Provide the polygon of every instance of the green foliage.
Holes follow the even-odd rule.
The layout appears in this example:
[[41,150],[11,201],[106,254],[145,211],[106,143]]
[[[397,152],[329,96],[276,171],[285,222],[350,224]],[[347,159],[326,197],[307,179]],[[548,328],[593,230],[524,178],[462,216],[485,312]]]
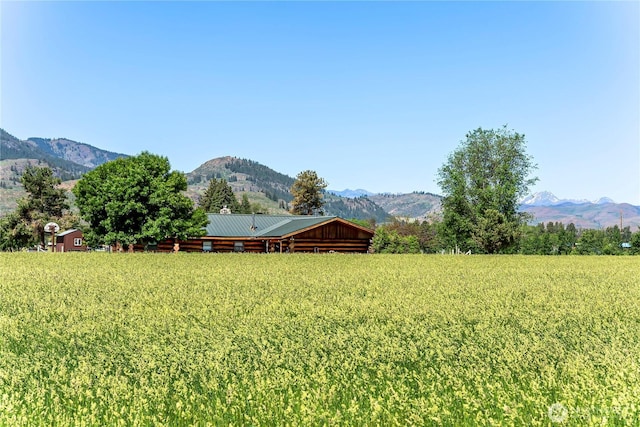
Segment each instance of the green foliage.
[[60,178],[54,176],[52,170],[47,167],[33,167],[29,166],[24,171],[20,180],[28,194],[19,200],[16,210],[8,215],[0,221],[0,250],[15,250],[37,244],[45,245],[45,234],[44,225],[50,221],[59,221],[69,207],[65,190],[56,187],[61,183]]
[[[552,255],[570,254],[583,255],[612,255],[635,254],[640,242],[634,246],[634,239],[640,239],[640,231],[632,233],[629,226],[620,231],[618,225],[601,230],[589,229],[578,231],[572,222],[565,228],[561,222],[549,222],[546,226],[541,223],[536,226],[525,226],[520,244],[519,252],[523,254]],[[624,248],[622,243],[630,243],[632,248]]]
[[252,209],[251,204],[249,200],[247,193],[243,193],[242,198],[240,205],[239,213],[246,214],[254,213],[252,211]]
[[438,252],[441,248],[441,243],[437,235],[438,224],[425,221],[421,222],[417,221],[411,222],[395,220],[390,223],[381,225],[376,228],[372,244],[373,248],[376,253],[432,253]]
[[327,185],[324,179],[319,177],[315,171],[309,170],[298,173],[295,181],[291,187],[290,191],[293,196],[293,200],[291,203],[291,209],[292,213],[302,215],[312,215],[316,213],[322,214],[324,213],[322,209],[324,204],[323,197],[323,193]]
[[[618,226],[610,227],[603,230],[595,230],[591,229],[582,231],[576,244],[575,252],[578,254],[589,254],[618,255],[624,253],[622,246],[622,234]],[[628,253],[634,251],[626,251]],[[630,238],[633,242],[633,237]]]
[[[541,223],[536,226],[523,226],[522,237],[520,241],[520,253],[525,254],[550,255],[558,255],[564,253],[568,253],[572,250],[575,239],[571,243],[563,241],[560,236],[556,231],[557,227],[550,222],[545,230],[545,224]],[[559,223],[561,227],[563,225]]]
[[602,254],[602,250],[604,241],[604,234],[597,230],[589,229],[583,231],[578,242],[577,241],[576,252],[578,254]]
[[250,213],[263,214],[268,214],[269,212],[268,208],[257,202],[255,203],[251,203]]
[[37,240],[33,227],[23,220],[17,212],[12,212],[0,219],[0,251],[15,251],[35,244]]
[[162,240],[168,238],[184,239],[201,235],[207,222],[206,214],[200,209],[194,210],[193,202],[182,193],[187,187],[186,179],[183,173],[170,170],[170,164],[167,158],[144,152],[137,156],[115,160],[99,166],[94,170],[84,175],[73,190],[81,215],[92,226],[85,236],[89,242],[112,244],[118,242],[124,245],[138,242]]
[[636,255],[640,255],[640,230],[639,230],[633,234],[630,239],[629,243],[631,244],[630,253]]
[[208,187],[200,198],[199,205],[205,212],[218,213],[223,207],[227,207],[233,213],[238,213],[240,210],[240,205],[234,193],[232,188],[228,185],[227,181],[221,178],[220,180],[214,178],[209,183]]
[[528,187],[535,182],[537,178],[529,178],[529,174],[534,168],[531,157],[525,153],[526,145],[524,135],[507,130],[506,126],[497,130],[486,130],[479,128],[466,135],[466,140],[449,156],[448,160],[438,171],[439,183],[444,195],[442,202],[443,214],[442,229],[446,243],[451,247],[456,246],[464,251],[469,250],[495,253],[510,248],[518,242],[520,226],[525,223],[526,217],[518,211],[518,200],[527,193]]
[[520,230],[521,224],[517,221],[509,221],[505,214],[495,209],[488,209],[483,212],[483,215],[477,217],[477,223],[472,230],[471,236],[477,247],[481,248],[488,253],[497,253],[514,245],[520,236]]
[[69,209],[69,206],[66,200],[66,194],[64,189],[57,188],[61,183],[61,179],[53,176],[53,171],[49,168],[27,167],[23,173],[21,181],[28,194],[25,203],[30,211],[39,213],[48,218],[62,216],[64,210]]
[[415,254],[420,253],[420,245],[415,235],[402,236],[395,230],[390,230],[380,227],[376,231],[372,242],[374,253],[390,254]]

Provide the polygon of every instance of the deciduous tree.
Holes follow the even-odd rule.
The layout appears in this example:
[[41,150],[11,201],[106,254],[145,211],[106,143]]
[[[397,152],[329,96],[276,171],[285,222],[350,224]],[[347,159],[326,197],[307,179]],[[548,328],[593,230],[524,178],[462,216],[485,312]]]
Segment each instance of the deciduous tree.
[[89,242],[112,244],[118,242],[124,245],[149,241],[157,241],[169,238],[180,239],[202,235],[207,219],[204,211],[194,208],[193,202],[181,192],[187,190],[187,182],[184,173],[171,171],[168,158],[144,152],[137,156],[126,158],[121,158],[108,162],[85,174],[73,189],[81,215],[91,226],[85,236]]
[[449,156],[448,160],[438,171],[439,183],[444,196],[442,202],[443,211],[442,232],[447,243],[451,246],[458,246],[463,252],[470,249],[483,252],[494,253],[502,251],[517,243],[522,224],[526,221],[526,217],[518,211],[518,200],[527,193],[529,187],[538,179],[528,176],[536,168],[526,150],[525,135],[508,130],[506,126],[497,130],[485,130],[480,128],[468,133],[458,148]]
[[5,251],[14,251],[29,246],[36,243],[36,237],[33,228],[18,215],[17,211],[13,211],[0,219],[0,250]]

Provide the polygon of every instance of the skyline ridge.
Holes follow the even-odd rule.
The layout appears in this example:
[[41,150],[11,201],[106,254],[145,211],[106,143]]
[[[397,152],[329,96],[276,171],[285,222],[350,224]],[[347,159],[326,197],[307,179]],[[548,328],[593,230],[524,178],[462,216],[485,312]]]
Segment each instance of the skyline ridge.
[[[594,199],[576,198],[576,195],[570,198],[558,198],[554,192],[547,190],[541,190],[531,192],[520,201],[520,205],[539,206],[551,206],[557,204],[567,203],[578,204],[588,203],[597,204],[608,203],[621,204],[625,203],[635,206],[640,206],[628,201],[624,201],[616,202],[607,195],[601,195]],[[359,188],[352,190],[348,187],[343,190],[339,190],[332,188],[329,179],[325,178],[330,184],[326,191],[347,198],[357,197],[363,195],[402,194],[420,193],[422,192],[436,195],[440,195],[439,191],[435,193],[429,191],[417,189],[409,192],[388,192],[372,191],[369,189]],[[22,142],[31,142],[37,145],[36,140],[40,140],[55,141],[62,140],[90,147],[99,151],[115,155],[131,156],[136,154],[126,153],[120,153],[92,145],[91,143],[75,141],[66,137],[52,137],[33,136],[23,140],[20,139],[4,128],[0,128],[0,130],[17,139]],[[197,167],[190,171],[180,171],[186,174],[190,174],[209,162],[213,162],[229,158],[234,158],[241,159],[241,157],[228,154],[223,156],[212,158],[201,162]],[[61,159],[73,161],[59,156],[54,153],[47,153],[55,155]],[[2,155],[2,150],[0,150],[0,160],[6,160]],[[262,163],[254,159],[245,159],[261,164]],[[85,166],[81,163],[73,162],[74,163]],[[171,158],[167,157],[171,164]],[[274,169],[277,173],[283,173]],[[264,165],[270,168],[272,166]],[[292,179],[296,176],[290,176]]]

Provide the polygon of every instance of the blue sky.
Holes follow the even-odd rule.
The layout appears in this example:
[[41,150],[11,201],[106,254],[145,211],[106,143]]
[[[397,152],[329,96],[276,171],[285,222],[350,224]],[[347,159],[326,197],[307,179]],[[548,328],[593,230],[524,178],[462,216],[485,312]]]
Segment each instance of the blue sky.
[[290,176],[307,169],[315,170],[333,189],[362,188],[376,192],[440,191],[436,183],[437,170],[468,132],[479,127],[496,129],[504,125],[527,136],[528,150],[539,167],[535,174],[541,179],[533,190],[548,190],[563,198],[595,199],[604,195],[640,206],[640,5],[636,2],[114,2],[1,2],[1,99],[0,126],[17,137],[64,137],[113,151],[134,154],[144,150],[167,156],[175,169],[189,172],[210,158],[230,155],[255,160]]

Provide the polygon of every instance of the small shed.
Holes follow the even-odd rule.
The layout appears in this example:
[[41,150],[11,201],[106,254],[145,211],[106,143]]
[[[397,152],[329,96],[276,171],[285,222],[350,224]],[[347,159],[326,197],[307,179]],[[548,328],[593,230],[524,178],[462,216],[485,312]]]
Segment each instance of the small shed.
[[77,229],[70,229],[56,235],[56,246],[55,248],[56,252],[86,251],[87,247],[84,242],[83,235],[82,231]]

